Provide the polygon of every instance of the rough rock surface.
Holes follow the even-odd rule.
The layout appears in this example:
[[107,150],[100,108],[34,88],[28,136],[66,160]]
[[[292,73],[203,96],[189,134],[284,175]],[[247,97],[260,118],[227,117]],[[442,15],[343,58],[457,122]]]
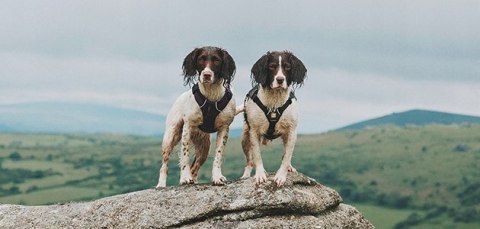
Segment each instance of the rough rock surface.
[[355,208],[341,203],[342,199],[337,192],[316,182],[312,179],[297,173],[290,173],[285,185],[279,188],[270,180],[264,184],[256,185],[253,178],[232,182],[224,186],[196,185],[169,187],[158,190],[151,189],[113,196],[90,202],[40,206],[0,205],[0,228],[159,228],[176,227],[199,228],[374,228]]

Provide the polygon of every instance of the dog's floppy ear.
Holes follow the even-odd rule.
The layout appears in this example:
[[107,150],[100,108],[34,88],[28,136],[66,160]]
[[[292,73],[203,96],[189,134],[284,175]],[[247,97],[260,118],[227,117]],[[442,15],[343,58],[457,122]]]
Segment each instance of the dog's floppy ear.
[[183,68],[184,83],[185,85],[189,85],[195,81],[194,75],[195,77],[197,74],[197,59],[200,48],[196,48],[186,56],[183,63],[182,70]]
[[236,66],[234,61],[230,54],[225,50],[222,49],[223,59],[221,74],[221,76],[224,80],[224,84],[225,86],[229,86],[231,81],[233,80],[236,69]]
[[297,57],[291,53],[289,53],[292,66],[291,67],[291,81],[294,85],[295,86],[302,86],[304,81],[306,77],[307,70],[303,63]]
[[268,51],[268,53],[262,56],[253,66],[251,70],[251,76],[252,84],[255,85],[255,82],[259,84],[263,87],[267,86],[268,76],[268,55],[270,54]]

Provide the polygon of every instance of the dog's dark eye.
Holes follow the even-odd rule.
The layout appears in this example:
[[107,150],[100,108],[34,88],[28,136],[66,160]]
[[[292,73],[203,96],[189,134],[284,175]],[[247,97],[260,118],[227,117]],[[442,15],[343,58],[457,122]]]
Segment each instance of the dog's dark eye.
[[220,58],[219,58],[215,56],[214,56],[211,58],[213,62],[217,63],[220,62]]
[[197,59],[200,61],[205,61],[207,57],[204,55],[201,56]]
[[270,70],[275,70],[277,68],[277,64],[275,63],[270,63],[268,67],[269,67]]
[[289,64],[285,64],[284,67],[285,70],[288,71],[291,69],[291,65]]

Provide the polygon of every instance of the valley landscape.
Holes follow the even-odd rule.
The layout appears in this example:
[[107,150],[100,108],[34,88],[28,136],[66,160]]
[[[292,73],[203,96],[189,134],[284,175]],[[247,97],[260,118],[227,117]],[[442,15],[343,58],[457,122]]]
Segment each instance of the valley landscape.
[[[0,203],[0,209],[12,208],[14,212],[0,213],[0,228],[39,227],[28,214],[22,215],[27,222],[20,219],[17,205],[41,205],[60,204],[59,209],[71,202],[81,202],[142,190],[151,193],[157,183],[161,161],[161,147],[167,114],[175,101],[185,102],[183,94],[200,81],[207,65],[212,71],[207,89],[218,83],[231,90],[237,106],[245,101],[245,95],[257,84],[276,90],[261,99],[264,104],[275,104],[287,87],[298,99],[298,136],[291,164],[300,172],[337,191],[347,205],[355,206],[378,229],[480,229],[480,48],[479,41],[480,1],[274,1],[195,1],[3,1],[0,10]],[[242,176],[245,163],[240,140],[243,115],[239,114],[231,125],[222,168],[224,174],[231,183]],[[279,167],[283,151],[282,142],[278,139],[262,148],[262,156],[266,170],[273,175]],[[178,145],[171,156],[167,186],[177,186],[179,181]],[[214,147],[200,171],[199,183],[210,186],[210,182]],[[123,206],[112,219],[123,214],[144,219]],[[290,52],[273,59],[270,54],[280,51]],[[211,90],[213,97],[221,96],[223,90]],[[285,208],[297,212],[296,207],[284,204]],[[214,52],[208,46],[222,49]],[[346,218],[355,219],[350,213]]]
[[[292,163],[301,172],[338,191],[347,203],[355,206],[378,228],[480,228],[480,222],[480,134],[480,125],[471,120],[467,122],[460,119],[453,123],[431,122],[421,125],[381,122],[375,125],[367,125],[362,128],[346,128],[321,134],[299,135]],[[90,200],[122,193],[152,188],[156,185],[160,163],[161,137],[102,133],[16,133],[5,131],[0,135],[0,204],[15,204],[38,205]],[[233,137],[227,145],[223,171],[228,180],[236,180],[242,175],[245,161],[238,138]],[[278,140],[263,149],[262,153],[267,171],[273,173],[280,165],[282,146]],[[178,185],[179,173],[177,154],[170,162],[167,185]],[[209,183],[213,155],[210,155],[200,174],[200,183]],[[402,112],[387,117],[399,120],[405,120]]]

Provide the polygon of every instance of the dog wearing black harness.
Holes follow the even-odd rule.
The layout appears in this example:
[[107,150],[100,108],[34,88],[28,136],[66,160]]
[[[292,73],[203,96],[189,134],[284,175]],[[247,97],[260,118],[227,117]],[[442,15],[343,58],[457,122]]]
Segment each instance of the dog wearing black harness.
[[306,77],[307,70],[303,63],[294,55],[290,52],[286,51],[274,51],[265,53],[254,65],[251,70],[252,83],[254,87],[247,95],[244,104],[244,116],[245,118],[242,135],[242,146],[246,159],[246,166],[242,178],[249,178],[252,170],[255,167],[255,179],[257,183],[264,183],[267,179],[266,172],[264,168],[260,152],[260,141],[265,145],[272,140],[280,137],[284,145],[284,152],[281,165],[274,178],[277,186],[282,186],[286,179],[287,173],[297,171],[291,164],[291,160],[297,136],[296,128],[298,123],[297,104],[297,100],[294,94],[294,90],[302,85]]
[[[217,186],[226,183],[226,178],[222,175],[221,168],[223,154],[228,137],[229,127],[233,120],[235,115],[238,114],[230,84],[233,79],[236,67],[233,59],[226,50],[216,47],[207,46],[195,49],[185,57],[183,64],[183,72],[185,85],[193,85],[192,89],[183,93],[174,103],[166,118],[166,127],[162,144],[162,163],[157,188],[166,186],[169,158],[174,147],[181,139],[180,166],[181,170],[180,179],[180,184],[189,184],[196,183],[199,170],[207,158],[210,145],[210,133],[217,132],[215,156],[212,171],[212,183]],[[192,145],[195,149],[195,158],[193,163],[189,165],[189,156]]]

